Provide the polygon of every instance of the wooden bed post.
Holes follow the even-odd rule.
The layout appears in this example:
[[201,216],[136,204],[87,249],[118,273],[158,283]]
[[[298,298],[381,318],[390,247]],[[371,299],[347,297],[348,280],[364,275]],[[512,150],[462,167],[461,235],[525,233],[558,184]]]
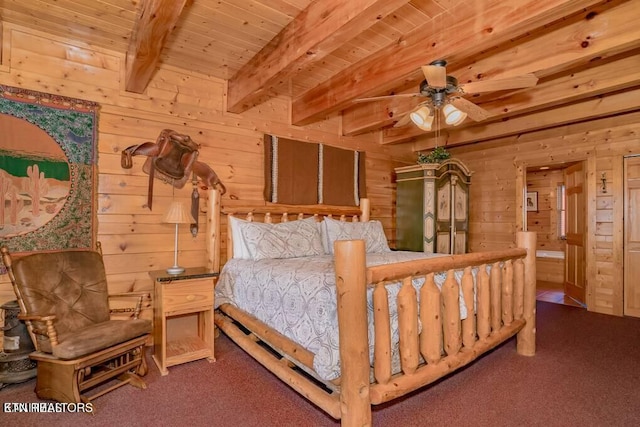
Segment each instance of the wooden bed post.
[[370,219],[370,200],[367,198],[362,198],[361,200],[360,198],[360,203],[361,215],[359,220],[363,222],[369,221]]
[[365,245],[363,240],[350,240],[348,241],[336,241],[334,246],[337,301],[337,309],[339,329],[341,371],[341,420],[342,426],[370,426],[372,422],[369,383],[369,356],[366,291],[366,268]]
[[524,315],[525,325],[521,331],[517,333],[517,352],[522,355],[529,356],[535,355],[536,345],[535,339],[536,331],[535,319],[536,307],[536,232],[517,232],[517,247],[527,249],[527,254],[524,260]]
[[216,189],[211,189],[207,191],[207,212],[206,235],[206,242],[207,268],[209,271],[218,272],[220,271],[220,242],[221,238],[220,213],[220,192]]

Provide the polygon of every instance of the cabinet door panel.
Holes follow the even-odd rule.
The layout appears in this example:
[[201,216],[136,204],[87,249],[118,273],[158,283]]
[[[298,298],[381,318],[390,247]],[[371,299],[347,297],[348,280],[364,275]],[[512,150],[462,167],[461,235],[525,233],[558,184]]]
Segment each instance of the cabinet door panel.
[[445,175],[436,181],[437,190],[436,225],[436,231],[437,235],[436,242],[437,253],[450,253],[451,247],[450,243],[451,237],[451,229],[452,225],[451,220],[452,217],[451,212],[452,206],[451,193],[452,189],[451,182],[448,175]]
[[456,231],[455,236],[454,250],[453,254],[461,254],[466,253],[467,243],[467,233],[465,232]]
[[398,250],[423,251],[423,205],[422,201],[423,193],[423,180],[408,180],[398,182],[397,187],[396,222],[397,222],[396,237],[396,246]]
[[456,182],[455,188],[454,223],[454,231],[455,235],[454,248],[453,254],[459,254],[466,253],[468,248],[469,213],[468,214],[469,193],[468,195],[469,188],[467,184],[458,179]]
[[447,231],[447,233],[439,233],[441,232],[437,233],[437,239],[436,252],[442,254],[449,254],[450,252],[450,235]]

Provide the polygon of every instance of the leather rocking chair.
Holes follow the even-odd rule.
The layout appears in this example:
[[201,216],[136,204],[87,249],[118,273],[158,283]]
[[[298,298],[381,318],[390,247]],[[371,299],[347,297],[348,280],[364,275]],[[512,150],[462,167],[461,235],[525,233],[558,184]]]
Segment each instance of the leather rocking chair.
[[[19,317],[24,320],[36,350],[29,356],[37,362],[37,376],[35,392],[39,398],[71,403],[87,402],[128,383],[139,388],[147,388],[141,377],[146,374],[145,344],[151,331],[151,324],[149,320],[138,319],[143,296],[138,296],[136,309],[110,310],[105,270],[99,243],[97,251],[66,251],[32,254],[13,259],[5,246],[0,249],[21,310]],[[110,320],[110,314],[114,311],[133,311],[133,319],[121,320]],[[91,397],[85,393],[93,389]],[[106,383],[118,380],[114,385]]]

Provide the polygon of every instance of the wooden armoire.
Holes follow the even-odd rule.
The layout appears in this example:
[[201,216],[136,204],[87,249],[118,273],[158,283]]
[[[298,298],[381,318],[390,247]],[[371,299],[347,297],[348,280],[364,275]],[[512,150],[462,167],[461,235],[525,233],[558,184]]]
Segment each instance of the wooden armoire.
[[469,190],[471,173],[463,163],[456,159],[448,159],[441,163],[423,164],[396,168],[397,195],[396,206],[396,246],[397,250],[421,251],[429,253],[438,253],[453,254],[466,253],[468,249],[469,213]]

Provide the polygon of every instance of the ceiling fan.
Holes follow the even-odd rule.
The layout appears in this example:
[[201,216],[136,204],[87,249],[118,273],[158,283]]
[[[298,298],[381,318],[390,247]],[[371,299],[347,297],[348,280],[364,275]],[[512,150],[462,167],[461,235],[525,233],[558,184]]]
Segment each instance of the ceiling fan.
[[537,84],[538,78],[533,74],[526,74],[520,76],[459,84],[456,78],[446,74],[446,60],[437,60],[421,68],[425,78],[421,83],[419,93],[400,94],[357,99],[353,102],[366,102],[398,97],[424,97],[428,99],[420,103],[413,110],[401,117],[394,127],[404,126],[411,121],[422,130],[430,131],[435,117],[437,126],[439,129],[439,116],[437,112],[441,110],[447,124],[456,126],[460,124],[468,117],[475,121],[481,121],[490,117],[492,113],[463,98],[463,96],[471,94],[531,87]]

